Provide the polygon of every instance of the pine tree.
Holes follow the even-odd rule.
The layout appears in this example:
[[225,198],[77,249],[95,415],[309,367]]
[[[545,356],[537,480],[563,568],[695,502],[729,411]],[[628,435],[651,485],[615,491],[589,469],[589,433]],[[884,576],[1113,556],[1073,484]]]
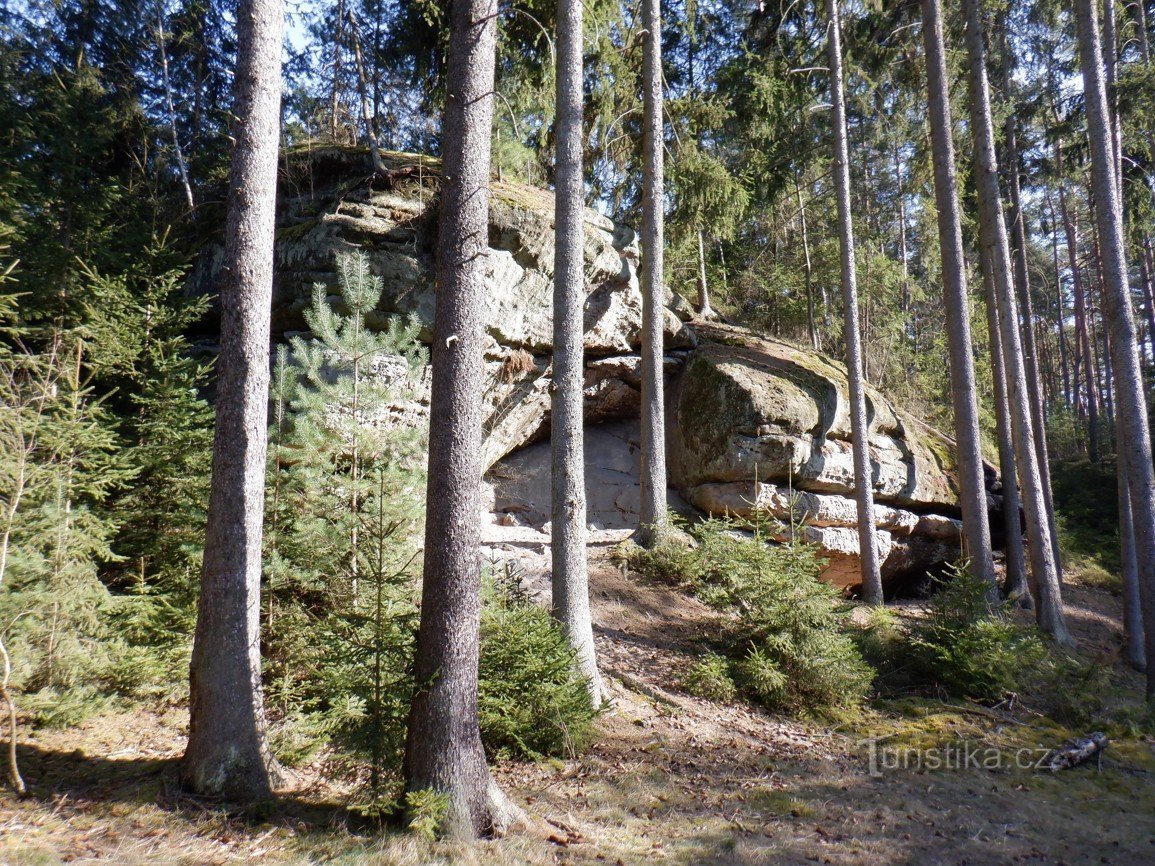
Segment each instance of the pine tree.
[[926,54],[929,116],[933,152],[935,197],[937,208],[950,369],[951,391],[958,453],[957,458],[964,539],[974,575],[991,587],[995,583],[979,435],[975,380],[963,258],[951,114],[946,69],[940,0],[921,0],[924,42]]
[[666,472],[664,406],[664,356],[663,352],[665,297],[663,265],[664,181],[664,126],[661,15],[659,0],[643,0],[642,11],[644,33],[643,94],[643,179],[641,244],[645,258],[642,273],[642,327],[641,370],[642,384],[640,474],[641,499],[638,529],[634,538],[644,547],[652,545],[663,533],[666,520]]
[[1125,462],[1125,475],[1130,494],[1133,532],[1146,643],[1148,700],[1155,700],[1155,664],[1149,663],[1155,656],[1155,467],[1152,458],[1146,396],[1136,348],[1136,335],[1128,281],[1128,271],[1115,165],[1096,4],[1088,0],[1076,0],[1075,6],[1092,162],[1092,180],[1097,205],[1095,209],[1102,247],[1104,274],[1104,296],[1111,337],[1111,358],[1122,425],[1115,431]]
[[558,8],[557,73],[557,148],[555,226],[553,393],[551,407],[552,470],[552,552],[553,610],[578,655],[581,672],[587,678],[594,707],[602,703],[602,687],[597,665],[589,607],[588,566],[586,551],[586,503],[583,417],[584,387],[584,186],[582,174],[583,102],[582,48],[583,18],[580,4],[560,0]]
[[971,97],[971,128],[975,146],[975,171],[978,194],[983,267],[988,269],[997,305],[1008,402],[1021,410],[1011,412],[1013,442],[1027,528],[1028,543],[1037,616],[1040,627],[1062,645],[1073,641],[1066,627],[1057,567],[1050,532],[1050,523],[1044,495],[1032,421],[1031,401],[1018,326],[1018,314],[1013,282],[1010,247],[1003,215],[998,176],[986,65],[986,52],[978,0],[964,0]]
[[415,664],[417,687],[410,714],[405,759],[406,788],[412,798],[431,791],[448,801],[441,830],[451,836],[468,837],[502,832],[517,819],[518,811],[497,787],[488,770],[478,728],[478,674],[481,591],[478,525],[481,474],[480,453],[483,352],[482,294],[487,243],[497,4],[492,0],[454,0],[451,13],[451,30],[443,138],[443,177],[440,232],[436,266],[437,304],[434,325],[426,524],[420,625]]
[[399,770],[405,718],[412,689],[411,661],[416,632],[414,577],[426,430],[393,422],[396,408],[413,389],[426,355],[417,342],[418,324],[391,318],[381,331],[370,330],[366,319],[376,311],[384,284],[372,274],[366,253],[339,254],[337,268],[342,313],[335,310],[323,285],[315,286],[311,308],[305,314],[312,338],[293,337],[290,351],[279,349],[272,390],[275,417],[270,433],[266,550],[267,599],[265,633],[269,649],[271,699],[299,723],[311,727],[370,764],[370,807],[390,802],[382,784]]
[[276,774],[267,743],[260,672],[259,614],[270,332],[277,161],[280,120],[281,58],[284,18],[281,0],[244,0],[238,10],[238,56],[235,109],[238,120],[230,187],[222,297],[223,311],[211,490],[196,632],[190,669],[190,737],[182,765],[183,781],[196,792],[254,801],[270,796]]
[[883,592],[875,533],[872,476],[859,318],[854,235],[851,208],[850,172],[842,62],[841,25],[837,0],[827,0],[828,32],[828,53],[831,75],[834,135],[834,166],[838,213],[844,322],[854,470],[863,594],[868,604],[883,604]]

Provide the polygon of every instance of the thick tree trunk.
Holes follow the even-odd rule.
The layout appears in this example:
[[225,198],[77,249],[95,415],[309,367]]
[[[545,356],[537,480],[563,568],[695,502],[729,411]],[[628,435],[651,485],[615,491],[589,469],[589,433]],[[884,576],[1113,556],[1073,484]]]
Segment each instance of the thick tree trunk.
[[1030,396],[1018,324],[1019,320],[1013,283],[1010,247],[1004,222],[994,145],[994,132],[990,104],[980,0],[964,0],[971,100],[971,129],[975,144],[974,167],[980,213],[980,233],[983,250],[982,263],[989,270],[997,299],[1008,397],[1011,406],[1018,410],[1011,413],[1013,439],[1027,533],[1037,619],[1041,628],[1061,644],[1073,643],[1066,627],[1057,567],[1036,449]]
[[270,796],[275,774],[267,743],[262,697],[259,632],[261,563],[269,388],[270,326],[278,149],[279,145],[283,8],[281,0],[243,0],[237,11],[238,47],[234,110],[237,119],[229,191],[222,289],[221,351],[218,362],[217,402],[210,498],[196,630],[190,669],[190,734],[181,772],[185,784],[197,793],[252,801]]
[[[1117,450],[1118,497],[1120,523],[1122,599],[1123,603],[1124,653],[1126,662],[1137,671],[1144,671],[1146,667],[1146,656],[1144,638],[1144,627],[1133,521],[1125,452],[1121,449]],[[1122,423],[1117,410],[1116,415],[1116,425],[1121,428]]]
[[634,538],[643,546],[650,546],[662,532],[667,518],[663,360],[663,324],[665,303],[663,278],[664,164],[663,86],[661,44],[661,16],[659,0],[642,0],[644,37],[643,82],[643,149],[642,244],[643,253],[642,286],[643,301],[641,361],[641,496],[639,526]]
[[581,3],[558,0],[556,108],[557,116],[555,239],[553,389],[551,408],[552,475],[552,572],[553,612],[566,632],[578,658],[580,671],[587,680],[595,707],[602,703],[602,686],[597,665],[589,603],[586,539],[586,494],[584,472],[583,389],[584,230],[583,143],[583,28]]
[[985,291],[995,403],[996,425],[1000,463],[1000,472],[1003,482],[1003,509],[1006,539],[1006,570],[1003,592],[1007,598],[1019,600],[1025,608],[1033,605],[1027,580],[1021,523],[1021,504],[1017,482],[1017,472],[1013,443],[1011,409],[1007,394],[1005,366],[995,289],[989,265],[982,268]]
[[[1092,0],[1076,0],[1075,7],[1092,161],[1092,180],[1098,205],[1096,213],[1103,246],[1104,296],[1111,335],[1112,364],[1114,368],[1120,426],[1118,431],[1119,451],[1125,455],[1145,637],[1147,659],[1155,657],[1155,480],[1145,395],[1136,345],[1121,214],[1114,175],[1115,165],[1095,4]],[[1155,699],[1155,663],[1147,671],[1147,699]]]
[[994,588],[995,582],[981,452],[976,393],[959,211],[951,116],[943,37],[940,0],[921,0],[928,80],[928,104],[932,143],[935,194],[941,251],[952,398],[954,413],[960,493],[964,538],[974,575]]
[[415,666],[417,689],[411,708],[405,758],[405,782],[408,791],[434,790],[449,797],[441,832],[458,838],[503,832],[516,813],[492,781],[479,735],[477,698],[481,601],[478,522],[481,474],[481,409],[483,393],[483,315],[488,235],[489,190],[496,33],[497,0],[457,0],[452,5],[443,134],[443,178],[440,207],[441,219],[436,262],[436,305],[432,354],[432,381],[422,602]]
[[854,470],[863,597],[869,604],[883,604],[883,592],[875,534],[872,473],[869,446],[869,428],[863,372],[862,348],[859,327],[854,233],[852,219],[847,124],[842,66],[840,22],[838,0],[826,0],[828,20],[828,61],[830,69],[834,132],[834,171],[839,227],[841,276]]

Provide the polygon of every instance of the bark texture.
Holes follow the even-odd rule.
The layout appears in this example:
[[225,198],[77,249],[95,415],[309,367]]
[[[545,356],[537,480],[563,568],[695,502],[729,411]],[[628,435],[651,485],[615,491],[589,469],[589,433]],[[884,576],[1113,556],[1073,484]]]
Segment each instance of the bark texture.
[[642,246],[644,262],[641,278],[643,298],[641,362],[641,502],[637,541],[644,546],[652,544],[667,518],[663,364],[663,324],[664,306],[663,264],[664,184],[663,87],[661,49],[661,16],[659,0],[642,0],[644,37],[643,82],[643,155]]
[[[1146,658],[1155,657],[1155,480],[1145,395],[1136,346],[1136,330],[1131,306],[1121,209],[1116,195],[1115,164],[1096,5],[1092,0],[1076,0],[1075,8],[1089,135],[1091,143],[1092,179],[1102,251],[1106,319],[1111,337],[1111,359],[1114,375],[1119,426],[1117,433],[1119,450],[1126,462],[1126,481],[1129,492],[1140,599],[1144,617]],[[1155,699],[1155,665],[1147,665],[1147,699]]]
[[1066,627],[1058,575],[1037,455],[1030,398],[1018,322],[1018,313],[1012,278],[1010,246],[1003,216],[986,66],[986,53],[979,0],[964,0],[971,100],[971,127],[975,145],[974,166],[980,213],[980,231],[983,266],[988,269],[998,302],[999,322],[1008,399],[1012,408],[1012,433],[1023,508],[1025,514],[1037,619],[1041,628],[1062,644],[1073,642]]
[[863,594],[864,599],[871,604],[883,604],[883,590],[875,537],[872,476],[869,445],[869,429],[863,378],[863,362],[858,310],[855,251],[851,204],[850,175],[838,0],[826,0],[828,20],[828,62],[830,67],[834,133],[834,168],[839,228],[841,274],[853,458]]
[[258,800],[270,796],[275,774],[267,743],[261,684],[259,623],[262,535],[266,462],[270,335],[277,164],[279,142],[283,8],[281,0],[243,0],[237,11],[238,59],[234,86],[235,140],[230,179],[222,289],[221,351],[217,365],[218,385],[210,499],[196,629],[190,669],[190,735],[181,770],[184,783],[197,793],[239,800]]
[[984,277],[996,419],[996,425],[1000,463],[1000,473],[1003,480],[1003,509],[1006,539],[1006,570],[1003,591],[1007,598],[1019,600],[1024,606],[1031,606],[1032,602],[1026,574],[1020,511],[1021,504],[1017,482],[1017,474],[1011,427],[1011,408],[1007,397],[1005,366],[995,293],[989,267],[983,267]]
[[951,118],[940,0],[921,0],[924,42],[927,60],[929,117],[931,128],[935,194],[941,250],[952,398],[958,454],[960,497],[965,542],[973,573],[982,580],[994,585],[994,571],[981,457],[977,405],[959,211]]
[[489,193],[496,31],[496,0],[456,0],[452,6],[443,135],[443,176],[440,229],[436,265],[437,298],[434,325],[422,604],[415,665],[417,688],[410,714],[404,767],[407,791],[433,790],[449,797],[441,831],[450,837],[465,838],[504,832],[516,812],[492,782],[478,729],[478,674],[481,601],[478,521],[481,474],[481,408],[483,393],[483,305],[487,264]]
[[560,621],[577,655],[581,674],[586,678],[594,705],[601,706],[602,686],[597,665],[589,603],[586,539],[587,514],[584,469],[583,384],[583,314],[585,295],[583,227],[584,197],[582,169],[583,131],[582,4],[558,0],[556,109],[557,147],[555,179],[555,258],[553,310],[553,391],[551,405],[552,486],[552,600],[554,616]]

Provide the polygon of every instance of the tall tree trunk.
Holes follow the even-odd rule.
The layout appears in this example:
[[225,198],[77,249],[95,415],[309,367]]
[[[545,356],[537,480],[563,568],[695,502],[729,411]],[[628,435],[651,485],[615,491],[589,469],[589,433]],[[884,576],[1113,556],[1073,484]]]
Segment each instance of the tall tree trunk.
[[502,832],[518,813],[491,780],[479,734],[477,699],[481,602],[478,522],[481,475],[481,408],[484,387],[483,328],[496,35],[497,0],[456,0],[452,5],[443,134],[443,174],[436,270],[437,300],[434,327],[422,604],[415,665],[416,691],[411,707],[405,757],[405,778],[408,791],[434,790],[449,797],[442,832],[458,838]]
[[[701,318],[708,319],[713,318],[715,314],[710,303],[709,297],[706,266],[704,234],[700,227],[697,232],[698,258],[698,313]],[[812,310],[812,299],[808,299]]]
[[1003,591],[1007,598],[1019,600],[1025,608],[1033,605],[1027,580],[1021,522],[1021,503],[1017,481],[1017,472],[1013,442],[1011,408],[1007,393],[1005,365],[995,288],[990,265],[982,267],[985,292],[995,404],[996,424],[1001,475],[1003,484],[1003,509],[1006,539],[1006,570]]
[[1040,627],[1062,645],[1073,643],[1065,623],[1058,572],[1036,450],[1030,396],[1018,324],[1019,320],[1013,283],[1010,247],[1003,216],[990,104],[980,0],[963,0],[969,68],[972,135],[975,143],[974,166],[980,215],[980,234],[983,251],[982,264],[989,270],[997,299],[1008,396],[1011,405],[1019,410],[1012,413],[1012,432],[1027,532],[1037,618]]
[[334,31],[332,37],[333,52],[332,69],[332,84],[330,96],[330,134],[333,141],[338,141],[338,135],[340,127],[340,94],[342,70],[342,41],[345,13],[344,0],[337,0],[334,15]]
[[[1094,368],[1088,330],[1086,297],[1078,259],[1078,227],[1067,198],[1065,183],[1060,179],[1059,187],[1060,209],[1063,217],[1074,298],[1074,314],[1076,338],[1076,382],[1080,362],[1084,371],[1083,377],[1086,393],[1086,410],[1088,421],[1088,457],[1097,462],[1099,456],[1098,435],[1099,396],[1093,374]],[[1055,147],[1056,169],[1061,178],[1063,169],[1061,145],[1056,141]]]
[[[1155,478],[1145,395],[1136,347],[1121,213],[1114,174],[1115,165],[1095,4],[1092,0],[1076,0],[1075,7],[1091,151],[1092,177],[1097,204],[1096,212],[1103,248],[1104,298],[1111,335],[1111,348],[1120,424],[1118,432],[1119,450],[1125,458],[1145,636],[1147,659],[1155,658]],[[1147,699],[1155,700],[1155,665],[1147,666]]]
[[[1051,481],[1049,450],[1046,435],[1046,414],[1040,384],[1038,357],[1034,328],[1035,319],[1027,263],[1028,250],[1024,211],[1022,207],[1016,118],[1012,101],[1005,125],[1005,146],[1012,227],[1014,273],[1013,287],[1021,304],[1023,321],[1022,330],[1027,392],[1044,505],[1056,571],[1062,581],[1062,571]],[[1010,60],[1004,60],[1004,91],[1009,101],[1011,90]]]
[[[1133,520],[1125,452],[1120,448],[1117,452],[1118,494],[1120,521],[1121,567],[1124,638],[1124,654],[1126,662],[1137,671],[1146,671],[1145,634]],[[1117,410],[1116,423],[1121,429],[1122,423]]]
[[639,526],[634,538],[643,546],[650,546],[662,532],[667,519],[663,360],[664,287],[663,283],[664,163],[663,87],[661,41],[661,16],[659,0],[642,0],[644,37],[643,80],[643,149],[642,244],[644,259],[641,288],[643,297],[641,363],[641,497]]
[[[1155,259],[1151,236],[1147,234],[1144,238],[1141,254],[1141,276],[1143,284],[1144,308],[1147,321],[1147,335],[1152,366],[1155,367]],[[1147,352],[1140,343],[1141,356],[1146,356]]]
[[893,146],[894,166],[897,190],[899,245],[899,255],[902,272],[902,294],[903,332],[905,337],[907,331],[911,305],[911,298],[909,272],[909,260],[907,234],[907,215],[905,201],[905,194],[898,141],[896,139]]
[[839,227],[841,276],[854,470],[863,597],[869,604],[883,604],[883,592],[875,534],[872,471],[869,446],[869,428],[863,372],[862,349],[859,326],[854,234],[852,220],[847,127],[841,48],[841,30],[838,0],[826,0],[828,20],[828,61],[830,69],[834,132],[834,171]]
[[580,672],[586,678],[594,705],[600,706],[603,694],[596,658],[589,602],[586,539],[586,494],[584,473],[583,362],[584,257],[583,112],[583,28],[582,4],[558,0],[556,109],[557,115],[555,238],[553,391],[551,409],[552,472],[552,582],[554,615],[560,621],[577,655]]
[[805,292],[807,300],[807,317],[808,331],[812,348],[817,352],[820,347],[814,307],[813,270],[810,250],[805,206],[800,185],[796,174],[795,178],[796,194],[799,208],[804,258],[804,270]]
[[276,773],[267,742],[262,696],[259,634],[261,562],[269,389],[270,327],[280,115],[282,37],[284,20],[282,0],[242,0],[237,12],[238,54],[234,88],[235,138],[229,190],[222,289],[221,351],[218,362],[217,406],[210,495],[197,622],[190,671],[190,734],[181,770],[185,784],[198,793],[247,801],[269,797]]
[[162,76],[162,84],[169,127],[179,174],[189,210],[195,210],[195,200],[180,139],[169,71],[167,48],[168,33],[167,32],[164,0],[158,0],[158,17],[156,35]]
[[358,24],[351,9],[348,14],[348,20],[354,51],[355,62],[358,79],[358,88],[365,134],[374,170],[379,175],[387,175],[387,169],[382,159],[377,136],[376,117],[370,103],[368,92],[368,84]]
[[955,425],[959,482],[964,536],[974,575],[994,588],[995,583],[981,451],[976,393],[959,211],[952,127],[940,0],[921,0],[923,34],[927,63],[928,105],[932,144],[934,181],[941,252],[952,399]]
[[1072,395],[1065,324],[1066,310],[1063,293],[1058,251],[1057,217],[1050,190],[1047,190],[1047,201],[1051,216],[1052,255],[1055,283],[1056,311],[1056,326],[1060,357],[1064,402],[1068,408],[1072,406]]

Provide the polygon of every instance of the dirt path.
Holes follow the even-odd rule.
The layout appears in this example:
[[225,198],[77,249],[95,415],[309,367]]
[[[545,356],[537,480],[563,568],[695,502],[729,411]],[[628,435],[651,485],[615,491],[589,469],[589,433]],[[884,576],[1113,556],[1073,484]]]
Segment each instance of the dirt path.
[[[379,838],[351,826],[341,806],[342,791],[325,786],[321,766],[300,777],[297,789],[265,815],[242,818],[179,795],[172,784],[174,762],[183,744],[185,714],[144,712],[97,719],[69,731],[41,731],[21,749],[37,799],[0,802],[0,861],[14,863],[97,862],[233,863],[237,862],[730,864],[784,863],[903,864],[1081,863],[1149,864],[1155,861],[1155,749],[1149,737],[1112,743],[1102,763],[1053,774],[1018,768],[886,769],[872,777],[865,737],[881,737],[895,755],[901,747],[936,748],[963,741],[1006,754],[1059,744],[1070,733],[1040,717],[1009,718],[972,706],[951,706],[923,700],[889,702],[837,727],[774,718],[744,706],[705,701],[683,693],[675,686],[717,624],[716,615],[695,600],[624,574],[602,557],[592,575],[598,646],[614,699],[591,750],[575,760],[498,766],[497,777],[538,818],[532,831],[502,842],[429,846],[406,837]],[[1071,619],[1087,650],[1107,660],[1117,647],[1117,600],[1102,589],[1072,587],[1068,592]],[[1115,668],[1111,675],[1135,687],[1135,676]]]

